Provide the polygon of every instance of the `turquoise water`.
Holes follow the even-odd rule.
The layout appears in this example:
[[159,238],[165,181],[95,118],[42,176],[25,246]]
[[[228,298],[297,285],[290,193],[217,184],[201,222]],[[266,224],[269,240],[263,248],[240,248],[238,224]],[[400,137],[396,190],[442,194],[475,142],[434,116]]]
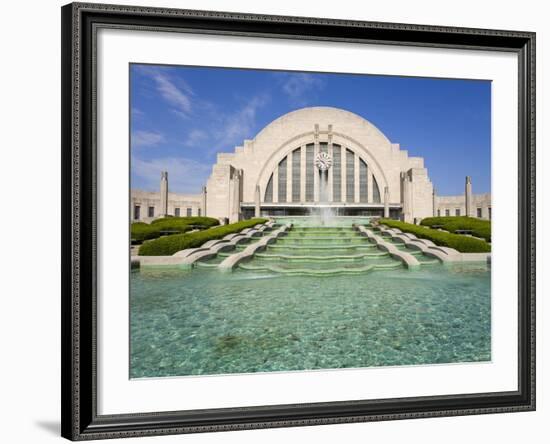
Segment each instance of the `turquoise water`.
[[[356,274],[324,277],[285,274],[269,271],[239,269],[232,273],[222,273],[214,268],[196,268],[192,270],[139,270],[131,274],[130,320],[131,332],[131,358],[130,373],[132,378],[362,367],[486,361],[491,359],[490,336],[490,272],[487,265],[461,263],[450,266],[435,264],[412,271],[401,266]],[[320,260],[302,260],[301,266],[285,260],[268,260],[260,257],[242,265],[290,264],[290,268],[318,266]],[[355,244],[331,251],[336,255],[362,252]],[[296,243],[299,251],[317,254],[319,244],[303,245]],[[353,258],[337,266],[362,267]],[[366,243],[362,251],[378,252]],[[392,260],[383,255],[380,260],[391,264]],[[278,249],[270,248],[264,252],[269,255]],[[291,247],[279,250],[288,253]],[[366,257],[365,262],[376,260]]]

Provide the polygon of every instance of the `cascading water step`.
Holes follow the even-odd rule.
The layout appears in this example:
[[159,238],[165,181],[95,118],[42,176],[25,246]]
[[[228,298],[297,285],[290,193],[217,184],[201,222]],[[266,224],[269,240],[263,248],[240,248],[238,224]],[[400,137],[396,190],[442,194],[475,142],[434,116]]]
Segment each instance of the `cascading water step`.
[[370,244],[361,238],[313,238],[291,238],[281,239],[277,241],[277,245],[283,245],[287,246],[296,245],[298,246],[303,245],[336,245],[351,246],[355,245]]
[[254,260],[249,263],[239,265],[239,268],[246,270],[260,271],[264,271],[289,275],[331,276],[333,275],[352,274],[360,274],[376,270],[392,269],[401,268],[402,264],[398,261],[394,261],[390,263],[380,264],[370,264],[352,267],[345,267],[341,266],[328,268],[324,266],[321,268],[314,268],[310,266],[301,268],[295,266],[285,267],[280,264],[275,265],[263,264],[258,264]]
[[330,265],[331,262],[353,262],[357,263],[362,262],[366,259],[373,259],[385,257],[389,257],[389,254],[385,252],[379,252],[375,253],[370,253],[350,255],[296,255],[274,254],[257,253],[254,257],[267,261],[303,262],[322,262]]
[[261,240],[264,233],[260,236],[255,236],[251,238],[244,240],[240,242],[233,248],[229,250],[223,250],[219,252],[214,256],[205,258],[198,261],[194,264],[198,267],[207,268],[214,268],[223,262],[226,258],[230,256],[241,252],[252,244],[253,244]]
[[354,244],[340,245],[336,244],[320,245],[316,244],[308,245],[291,245],[281,244],[277,243],[277,244],[270,245],[266,248],[269,250],[286,250],[290,251],[303,250],[317,250],[321,251],[326,250],[358,250],[371,249],[375,250],[377,249],[376,245],[368,243],[360,244]]
[[401,261],[392,257],[388,252],[379,249],[376,244],[372,243],[353,228],[349,227],[296,227],[289,231],[288,235],[267,246],[264,251],[256,253],[252,259],[239,265],[239,269],[246,270],[262,271],[290,275],[328,276],[342,274],[358,274],[376,270],[387,270],[403,267]]
[[[292,229],[283,237],[278,238],[272,243],[266,245],[256,252],[254,256],[238,264],[238,268],[242,270],[264,271],[278,274],[295,275],[328,276],[342,274],[357,274],[380,270],[389,270],[399,268],[404,266],[402,262],[354,229],[350,227],[317,227],[297,227]],[[242,241],[230,250],[221,251],[215,256],[202,259],[195,264],[199,267],[210,268],[217,267],[230,256],[240,253],[254,243],[260,241],[261,237],[256,237]],[[394,246],[401,251],[405,251],[416,257],[420,265],[430,265],[440,263],[436,258],[425,255],[419,250],[389,236],[384,236],[384,240]]]

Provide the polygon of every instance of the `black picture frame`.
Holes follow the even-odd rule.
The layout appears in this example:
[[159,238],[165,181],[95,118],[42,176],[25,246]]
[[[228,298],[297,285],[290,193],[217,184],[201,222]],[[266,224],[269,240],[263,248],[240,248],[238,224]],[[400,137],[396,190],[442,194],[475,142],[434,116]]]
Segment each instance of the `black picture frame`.
[[[62,79],[62,277],[62,436],[71,440],[79,440],[324,424],[524,411],[535,410],[535,33],[526,32],[294,17],[78,3],[62,6]],[[517,55],[519,70],[519,137],[518,141],[519,181],[518,326],[518,390],[507,392],[317,403],[184,411],[154,412],[102,416],[97,414],[96,350],[96,215],[97,211],[96,188],[97,177],[95,124],[96,120],[95,51],[96,32],[100,27],[263,37],[346,42],[512,52]]]

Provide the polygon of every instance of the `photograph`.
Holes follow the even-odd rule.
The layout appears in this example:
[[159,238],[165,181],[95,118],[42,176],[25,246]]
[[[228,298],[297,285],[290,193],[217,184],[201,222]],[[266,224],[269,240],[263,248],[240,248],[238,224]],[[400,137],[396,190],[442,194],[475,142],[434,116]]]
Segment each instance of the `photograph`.
[[492,362],[491,223],[507,216],[505,207],[493,212],[491,200],[492,80],[366,74],[129,63],[129,160],[128,259],[131,265],[129,300],[129,375],[130,379],[375,368],[403,366],[427,366]]
[[289,15],[108,4],[72,3],[61,8],[61,435],[72,440],[117,438],[376,422],[534,411],[536,407],[535,276],[535,31],[458,21],[453,25],[406,23],[363,16],[353,20],[305,13]]
[[550,220],[550,158],[543,140],[549,141],[550,88],[543,85],[550,63],[550,16],[545,3],[466,0],[451,5],[434,0],[308,2],[292,0],[130,0],[104,1],[33,0],[5,2],[2,28],[2,159],[3,257],[1,302],[3,443],[12,444],[56,444],[67,442],[170,444],[537,444],[549,441],[550,387],[543,379],[550,370],[550,329],[546,325],[550,236],[544,231]]

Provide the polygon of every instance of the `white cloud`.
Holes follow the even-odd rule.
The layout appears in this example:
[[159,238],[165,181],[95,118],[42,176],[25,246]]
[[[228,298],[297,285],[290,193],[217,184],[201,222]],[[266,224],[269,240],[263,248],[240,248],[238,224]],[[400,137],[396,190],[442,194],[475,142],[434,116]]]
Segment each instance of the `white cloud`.
[[191,98],[194,94],[191,88],[183,79],[179,78],[176,80],[171,79],[168,75],[157,68],[149,66],[140,66],[138,71],[145,75],[150,77],[154,82],[157,90],[165,101],[174,107],[174,112],[183,117],[187,117],[192,112],[192,102]]
[[293,73],[289,74],[281,74],[282,84],[282,90],[294,104],[301,105],[307,104],[308,100],[308,95],[324,88],[325,84],[321,79],[311,74],[303,73]]
[[215,134],[217,140],[221,143],[229,145],[237,143],[242,143],[243,139],[251,137],[255,126],[257,110],[266,105],[269,101],[269,96],[264,94],[254,97],[246,103],[244,107],[235,113],[228,114],[222,118],[222,123],[221,128],[218,128]]
[[176,110],[188,115],[191,111],[191,101],[187,95],[182,91],[165,75],[157,72],[153,77],[157,85],[157,89],[165,100],[177,108]]
[[188,193],[200,193],[202,185],[205,185],[211,170],[211,165],[202,163],[191,159],[176,157],[168,157],[149,160],[144,160],[132,155],[131,164],[131,169],[133,178],[138,179],[137,184],[132,183],[132,187],[151,191],[155,191],[159,189],[161,171],[168,171],[169,187],[169,192]]
[[131,144],[132,148],[139,147],[147,147],[156,146],[161,143],[165,140],[164,136],[160,133],[156,132],[142,131],[134,131],[131,136]]
[[184,145],[190,147],[194,146],[208,138],[208,134],[204,131],[197,129],[195,129],[190,131],[188,135],[186,140],[184,141]]

